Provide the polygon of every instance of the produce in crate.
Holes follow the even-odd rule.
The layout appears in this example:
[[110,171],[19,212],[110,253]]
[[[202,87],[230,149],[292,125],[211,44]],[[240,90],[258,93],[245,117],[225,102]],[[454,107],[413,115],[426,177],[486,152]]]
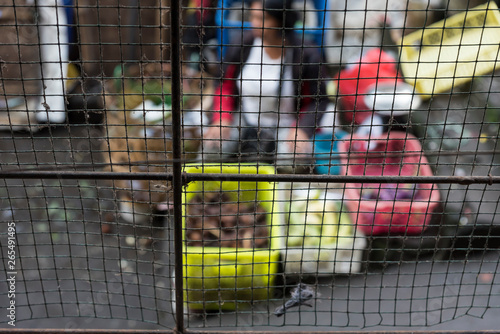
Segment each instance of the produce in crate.
[[341,200],[343,195],[337,191],[327,190],[319,185],[294,183],[292,187],[284,186],[285,202],[287,215],[284,233],[286,245],[282,252],[284,260],[284,273],[291,275],[303,275],[330,276],[335,273],[354,273],[360,270],[362,251],[366,245],[366,241],[363,235],[357,232],[352,224],[348,214],[343,210]]
[[[354,223],[360,231],[367,235],[377,235],[400,234],[414,235],[421,233],[429,222],[440,201],[439,187],[431,183],[400,184],[392,183],[384,184],[348,183],[345,187],[344,203],[348,209]],[[396,131],[392,131],[381,136],[369,138],[375,144],[372,150],[368,150],[368,138],[354,135],[348,140],[341,142],[339,151],[342,152],[342,175],[355,176],[416,177],[428,177],[433,175],[432,170],[417,138],[409,133]]]
[[400,183],[402,184],[387,183],[389,184],[381,184],[376,186],[372,185],[365,187],[361,190],[361,199],[380,200],[386,201],[405,200],[409,200],[418,199],[420,194],[418,191],[416,184]]
[[320,191],[311,191],[308,196],[296,199],[290,202],[289,208],[287,246],[292,247],[318,247],[322,245],[330,245],[335,243],[339,233],[343,233],[351,226],[341,226],[340,221],[339,207],[338,202],[327,200],[321,195]]
[[255,202],[249,203],[231,201],[230,197],[225,193],[221,192],[213,192],[204,196],[198,195],[194,197],[189,203],[188,208],[188,216],[186,219],[186,244],[189,246],[246,248],[268,248],[268,228],[266,218],[266,210]]
[[[249,306],[258,301],[267,300],[273,295],[280,259],[280,252],[283,248],[281,217],[279,213],[275,182],[238,181],[218,180],[214,178],[204,181],[194,181],[187,184],[183,193],[184,267],[184,298],[186,310],[197,312],[202,310],[219,312],[225,310],[233,311]],[[242,233],[249,226],[243,226],[245,218],[257,226],[249,228],[253,234],[250,238],[247,230],[245,239],[229,234],[228,244],[232,247],[218,246],[196,246],[188,245],[195,239],[189,233],[188,220],[193,215],[192,206],[198,206],[198,210],[213,210],[215,218],[205,213],[203,221],[206,226],[211,219],[213,224],[240,224],[232,228],[225,228],[223,232],[235,232],[239,229]],[[239,174],[274,174],[275,170],[272,166],[262,165],[257,166],[244,164],[206,164],[202,165],[187,165],[185,169],[186,173],[199,173],[216,174],[220,173]],[[199,194],[204,194],[203,200],[205,205],[200,205]],[[265,224],[266,229],[260,230],[259,224]],[[215,203],[209,203],[211,195]],[[242,217],[238,217],[238,213],[243,211]],[[202,241],[198,239],[197,243],[203,245]],[[264,232],[268,240],[264,241]],[[266,211],[261,213],[261,208]]]

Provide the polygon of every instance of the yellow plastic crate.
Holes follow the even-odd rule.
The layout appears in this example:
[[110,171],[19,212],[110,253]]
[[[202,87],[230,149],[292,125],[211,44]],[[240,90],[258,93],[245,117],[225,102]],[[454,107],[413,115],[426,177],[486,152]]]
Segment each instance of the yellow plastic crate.
[[423,98],[429,98],[431,95],[448,91],[455,86],[468,82],[474,77],[490,73],[500,66],[499,58],[500,38],[500,15],[497,5],[491,0],[490,2],[473,8],[430,25],[421,30],[416,31],[403,37],[400,48],[401,54],[401,69],[407,82],[415,86],[417,92],[421,94]]
[[[278,270],[278,265],[282,240],[280,234],[281,225],[275,199],[275,186],[274,182],[226,181],[217,181],[198,181],[189,183],[182,196],[183,204],[183,226],[185,239],[185,219],[188,208],[188,204],[197,193],[203,196],[204,192],[219,191],[226,192],[232,200],[242,202],[250,202],[255,201],[267,211],[267,222],[269,226],[269,249],[253,249],[218,247],[197,247],[187,246],[184,242],[184,298],[186,307],[190,310],[233,310],[237,307],[243,307],[253,301],[266,300],[270,297]],[[225,164],[221,165],[187,166],[184,172],[195,173],[266,174],[275,174],[274,168],[270,166],[239,165]]]

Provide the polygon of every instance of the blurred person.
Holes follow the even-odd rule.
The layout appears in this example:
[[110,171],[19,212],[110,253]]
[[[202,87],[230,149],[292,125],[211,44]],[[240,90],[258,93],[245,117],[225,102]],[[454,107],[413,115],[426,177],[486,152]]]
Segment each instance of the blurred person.
[[239,161],[263,161],[272,163],[285,158],[292,160],[299,158],[308,159],[312,154],[312,143],[311,139],[320,123],[324,111],[329,101],[326,94],[326,71],[322,65],[323,61],[321,52],[317,46],[305,44],[300,36],[296,35],[294,28],[298,14],[292,9],[292,0],[253,0],[250,6],[250,21],[252,29],[242,31],[242,41],[229,47],[225,55],[222,82],[215,94],[213,106],[214,111],[211,126],[207,127],[204,136],[203,153],[205,157],[219,159],[235,158]]

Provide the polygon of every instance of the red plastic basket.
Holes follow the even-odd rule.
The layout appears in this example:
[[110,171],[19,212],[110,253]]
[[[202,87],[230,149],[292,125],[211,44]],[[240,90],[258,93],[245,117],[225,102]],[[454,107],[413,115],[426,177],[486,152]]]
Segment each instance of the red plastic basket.
[[[434,184],[418,184],[384,183],[380,184],[360,183],[346,184],[345,202],[353,220],[361,231],[367,235],[408,234],[418,234],[424,230],[440,200],[439,188]],[[344,140],[340,145],[340,149],[342,160],[342,175],[385,176],[433,176],[432,171],[424,154],[420,142],[413,135],[402,132],[393,132],[379,137],[369,139],[376,144],[374,149],[368,150],[368,139],[354,135]]]

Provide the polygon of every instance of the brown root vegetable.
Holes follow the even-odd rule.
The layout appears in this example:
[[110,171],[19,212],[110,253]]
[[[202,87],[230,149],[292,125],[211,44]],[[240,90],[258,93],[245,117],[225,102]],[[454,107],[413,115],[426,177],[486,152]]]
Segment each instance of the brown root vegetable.
[[268,241],[268,230],[267,226],[261,225],[255,227],[254,238],[254,243],[256,248],[263,248],[263,246],[261,245],[266,245]]
[[238,202],[233,200],[226,194],[222,192],[213,192],[206,194],[204,198],[199,195],[195,196],[187,205],[186,222],[186,242],[188,246],[220,247],[243,248],[265,248],[269,247],[269,233],[266,217],[267,213],[263,207],[254,202]]
[[266,225],[266,217],[265,213],[262,213],[262,212],[258,215],[257,216],[256,221],[258,224],[259,225]]
[[220,218],[220,227],[229,229],[233,228],[238,225],[238,216],[236,215],[229,215],[225,213],[223,213],[223,214]]
[[196,247],[200,247],[202,246],[202,242],[203,236],[201,232],[197,230],[190,230],[186,232],[186,241],[192,246]]
[[234,248],[236,246],[234,246],[237,240],[237,235],[236,230],[232,229],[233,230],[226,229],[221,235],[220,242],[220,246],[223,247],[230,247]]
[[241,226],[253,226],[256,222],[256,216],[252,214],[240,214],[238,217],[238,225]]
[[238,232],[238,238],[241,244],[241,247],[246,248],[252,248],[254,234],[252,230],[253,229],[251,229],[247,227],[243,227],[245,228],[240,228]]

